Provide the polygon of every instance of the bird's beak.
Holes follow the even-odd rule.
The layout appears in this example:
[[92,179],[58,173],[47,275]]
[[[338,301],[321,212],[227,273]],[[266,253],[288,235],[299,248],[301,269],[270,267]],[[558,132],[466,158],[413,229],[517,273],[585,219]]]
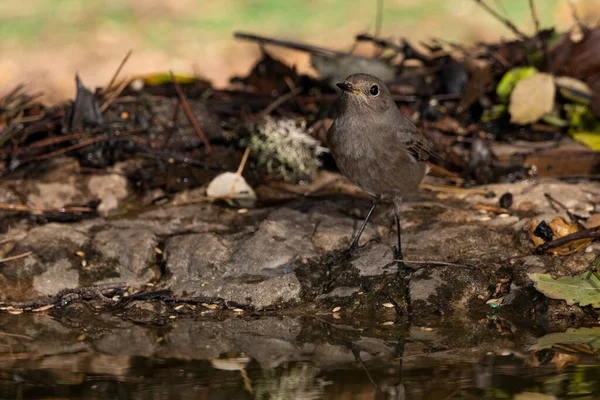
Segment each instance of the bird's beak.
[[360,92],[358,89],[354,89],[352,85],[348,83],[344,82],[342,83],[337,83],[336,86],[340,88],[343,91],[350,92],[356,94],[360,94]]

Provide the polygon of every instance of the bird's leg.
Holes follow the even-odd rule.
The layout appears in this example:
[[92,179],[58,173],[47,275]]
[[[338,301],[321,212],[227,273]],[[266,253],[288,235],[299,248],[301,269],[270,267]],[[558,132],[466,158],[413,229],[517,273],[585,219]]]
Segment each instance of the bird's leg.
[[359,230],[355,236],[353,240],[351,245],[339,254],[336,258],[337,262],[338,261],[345,259],[351,255],[355,251],[360,247],[358,243],[363,232],[371,216],[379,201],[379,197],[373,201],[373,203],[364,220]]
[[398,243],[397,248],[395,245],[394,248],[394,255],[393,255],[395,260],[403,260],[402,250],[401,245],[401,228],[400,219],[399,215],[396,215],[395,220],[396,218],[397,235],[397,239]]
[[374,200],[374,201],[363,222],[359,230],[355,236],[352,243],[348,249],[346,251],[350,252],[354,251],[359,248],[359,241],[362,234],[372,214],[378,203],[378,200]]
[[402,198],[398,197],[393,198],[395,209],[395,216],[397,231],[397,247],[394,245],[393,252],[394,261],[398,268],[404,268],[405,264],[402,262],[403,258],[401,240],[401,229],[400,214],[402,202]]

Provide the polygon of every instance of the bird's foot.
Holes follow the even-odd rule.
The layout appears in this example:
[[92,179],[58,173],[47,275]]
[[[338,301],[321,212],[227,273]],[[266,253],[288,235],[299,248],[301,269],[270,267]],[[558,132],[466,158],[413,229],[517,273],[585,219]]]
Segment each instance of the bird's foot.
[[392,262],[385,266],[388,267],[394,266],[398,269],[398,273],[402,273],[404,274],[408,272],[413,272],[414,270],[410,267],[404,263],[403,258],[402,252],[397,246],[393,246],[393,258]]
[[335,255],[334,256],[334,262],[337,263],[348,260],[355,253],[362,250],[368,246],[370,242],[366,243],[362,245],[358,245],[357,243],[352,243],[352,245]]

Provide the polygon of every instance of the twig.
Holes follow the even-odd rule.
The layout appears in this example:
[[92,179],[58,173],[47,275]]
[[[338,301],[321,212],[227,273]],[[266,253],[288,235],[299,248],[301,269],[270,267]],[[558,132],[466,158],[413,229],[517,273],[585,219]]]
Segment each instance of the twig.
[[394,50],[395,52],[399,53],[403,52],[403,47],[397,44],[387,40],[366,34],[358,34],[355,38],[356,41],[369,41],[373,43],[377,46]]
[[100,111],[103,112],[113,103],[127,86],[130,82],[130,78],[126,78],[112,94],[111,92],[111,97],[106,100],[102,105],[100,108]]
[[383,12],[383,0],[377,0],[377,10],[376,14],[375,33],[375,38],[376,38],[380,37],[382,28]]
[[572,0],[568,0],[569,7],[571,8],[572,17],[577,24],[582,31],[585,25],[582,22],[580,18],[576,7]]
[[540,245],[536,247],[536,251],[541,253],[545,252],[549,249],[561,246],[572,241],[582,239],[595,239],[600,238],[600,225],[595,227],[586,229],[570,234],[549,242]]
[[0,264],[4,263],[5,262],[11,261],[22,258],[26,257],[32,254],[32,251],[30,251],[17,255],[0,259]]
[[103,94],[105,94],[115,82],[120,72],[131,55],[133,51],[134,50],[129,50],[128,52],[123,59],[106,87],[103,92]]
[[167,148],[172,136],[176,130],[177,122],[181,106],[181,102],[177,102],[173,111],[173,115],[171,120],[171,124],[168,128],[167,131],[167,135],[163,144],[163,149]]
[[170,71],[171,78],[174,85],[179,98],[180,102],[189,121],[192,125],[194,130],[199,137],[204,143],[208,152],[212,152],[213,149],[204,133],[196,121],[187,101],[183,92],[172,71]]
[[279,46],[301,51],[319,54],[326,56],[335,57],[335,56],[349,54],[346,53],[319,47],[303,43],[279,39],[271,38],[240,32],[234,32],[234,38],[257,42],[262,45],[266,44]]
[[14,338],[25,339],[29,340],[33,340],[35,339],[29,336],[17,334],[13,334],[4,332],[0,332],[0,336],[2,336]]
[[0,209],[3,210],[15,211],[38,212],[43,212],[47,213],[52,212],[68,213],[73,212],[93,212],[94,210],[89,207],[59,207],[61,208],[39,206],[35,206],[18,204],[0,203]]
[[[296,87],[296,86],[293,81],[289,76],[284,76],[284,80],[290,91],[293,91]],[[295,97],[295,102],[296,104],[300,109],[303,114],[308,114],[306,107],[300,102],[299,102],[297,97]]]
[[65,148],[60,149],[53,152],[47,153],[42,155],[35,158],[35,160],[43,160],[54,156],[61,155],[73,150],[88,146],[97,142],[104,140],[105,138],[101,136],[97,136],[99,137],[92,138]]
[[494,192],[484,189],[467,189],[458,187],[439,185],[434,185],[423,183],[420,184],[421,188],[429,190],[439,192],[455,193],[466,194],[480,195],[487,196]]
[[459,264],[440,261],[436,261],[432,260],[433,261],[423,260],[410,260],[402,259],[404,260],[396,259],[392,260],[395,262],[399,262],[415,264],[420,265],[427,265],[427,264],[444,266],[457,267],[467,268],[471,269],[473,268],[477,268],[476,266],[472,265],[465,265]]
[[296,87],[289,92],[279,97],[266,107],[261,113],[262,116],[265,116],[269,114],[284,103],[289,100],[296,96],[302,92],[302,88]]
[[243,155],[242,159],[236,172],[237,177],[241,176],[242,173],[247,162],[250,152],[250,147],[247,147]]
[[536,36],[539,34],[540,30],[540,25],[535,5],[535,0],[529,0],[529,4],[532,18],[534,24]]
[[250,147],[247,147],[244,153],[241,161],[236,172],[236,176],[232,183],[231,190],[231,194],[233,194],[235,189],[235,185],[240,178],[247,162],[249,155],[251,150]]
[[555,199],[548,193],[544,193],[544,195],[549,202],[552,207],[553,203],[557,205],[564,210],[567,214],[571,221],[578,225],[579,229],[584,229],[584,226],[582,225],[577,217],[569,211],[567,207],[559,201]]
[[504,17],[494,10],[487,4],[482,0],[472,0],[474,1],[490,14],[505,25],[509,29],[516,35],[523,39],[528,37],[518,29],[509,19]]

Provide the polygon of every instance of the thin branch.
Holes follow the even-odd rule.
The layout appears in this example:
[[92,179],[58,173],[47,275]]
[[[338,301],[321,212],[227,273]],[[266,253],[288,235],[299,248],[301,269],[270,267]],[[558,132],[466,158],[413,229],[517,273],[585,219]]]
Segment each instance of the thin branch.
[[272,112],[284,103],[296,96],[302,92],[302,88],[296,87],[289,92],[279,97],[266,107],[261,113],[262,116],[266,116]]
[[35,160],[42,160],[56,156],[61,155],[73,150],[85,147],[100,141],[104,140],[105,138],[101,136],[97,136],[99,137],[92,138],[65,148],[60,149],[53,152],[47,153],[42,155],[35,158]]
[[242,173],[247,162],[250,152],[250,147],[247,147],[243,155],[242,159],[236,172],[237,177],[241,176]]
[[565,211],[572,222],[574,222],[580,229],[584,229],[584,227],[576,216],[570,212],[568,208],[562,203],[554,198],[548,193],[544,193],[544,195],[552,207],[553,203],[557,205]]
[[377,10],[376,14],[375,31],[375,38],[377,38],[381,36],[382,25],[383,17],[383,0],[377,0]]
[[187,101],[183,92],[172,71],[170,71],[171,78],[174,85],[180,101],[185,113],[195,132],[204,143],[208,152],[212,152],[213,149],[204,133],[201,129],[196,120]]
[[422,183],[420,185],[421,188],[433,191],[440,192],[452,193],[467,194],[488,196],[492,193],[494,193],[489,190],[483,189],[467,189],[459,187],[440,185],[434,185]]
[[26,257],[32,254],[32,251],[30,251],[17,255],[0,259],[0,264],[4,263],[5,262],[11,261],[22,258]]
[[426,260],[408,260],[404,259],[402,260],[398,259],[398,260],[395,259],[392,261],[397,262],[408,263],[420,265],[434,265],[454,267],[459,267],[472,269],[477,267],[473,265],[465,265],[459,264],[440,261],[430,260],[432,261]]
[[35,212],[42,212],[46,213],[53,212],[62,212],[66,213],[75,212],[93,212],[94,210],[89,207],[58,207],[60,208],[53,207],[35,206],[18,204],[0,203],[0,210],[16,211]]
[[535,0],[529,0],[530,9],[532,18],[534,24],[536,36],[539,34],[540,30],[540,25],[539,20],[537,14],[535,3]]
[[125,64],[127,62],[133,51],[134,50],[129,50],[128,52],[123,59],[108,84],[105,88],[103,92],[104,93],[106,93],[114,83]]
[[24,335],[7,333],[8,332],[1,332],[0,330],[0,336],[23,339],[30,340],[35,340],[32,337]]
[[518,29],[509,19],[504,17],[497,12],[493,9],[486,3],[482,0],[472,0],[474,1],[491,15],[495,18],[502,23],[516,35],[523,39],[528,37]]
[[584,26],[585,26],[582,22],[579,16],[576,6],[572,0],[568,0],[569,7],[571,8],[571,11],[573,19],[582,30],[583,30]]
[[102,105],[100,108],[100,111],[103,112],[115,101],[125,88],[129,85],[130,81],[131,81],[129,77],[125,79],[124,79],[122,83],[119,86],[111,95]]
[[536,247],[536,251],[541,253],[553,248],[559,247],[572,241],[582,239],[592,239],[592,240],[600,238],[600,225],[595,227],[586,229],[564,236],[550,242],[545,243],[540,245]]
[[167,129],[167,135],[163,144],[162,148],[165,149],[167,148],[170,141],[173,135],[177,129],[177,121],[179,116],[179,112],[181,107],[181,103],[177,102],[175,105],[170,123],[170,124]]
[[247,147],[244,153],[241,161],[236,172],[236,176],[232,183],[231,192],[233,194],[235,190],[235,185],[240,178],[244,169],[251,151],[250,147]]

